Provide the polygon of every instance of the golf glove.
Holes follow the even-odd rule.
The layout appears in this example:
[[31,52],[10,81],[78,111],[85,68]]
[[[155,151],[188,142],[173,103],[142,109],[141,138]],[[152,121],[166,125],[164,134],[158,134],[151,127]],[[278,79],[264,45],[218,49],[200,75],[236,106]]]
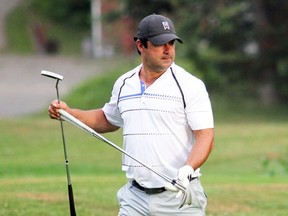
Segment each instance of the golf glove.
[[166,184],[165,187],[166,189],[170,191],[177,192],[176,197],[177,198],[181,197],[182,195],[181,203],[179,207],[180,208],[184,206],[186,204],[190,205],[192,202],[192,192],[189,188],[189,184],[192,178],[194,173],[194,169],[190,166],[188,165],[186,165],[179,169],[178,173],[178,177],[177,181],[178,181],[186,188],[185,192],[181,190],[177,187],[175,186],[171,183]]

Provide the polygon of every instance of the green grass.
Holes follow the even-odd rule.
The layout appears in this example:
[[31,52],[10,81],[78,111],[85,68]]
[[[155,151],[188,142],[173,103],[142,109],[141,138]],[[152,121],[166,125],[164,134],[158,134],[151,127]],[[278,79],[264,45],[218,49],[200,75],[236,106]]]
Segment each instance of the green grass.
[[58,54],[65,55],[81,55],[81,41],[90,34],[89,32],[81,31],[65,27],[53,22],[42,16],[38,14],[31,8],[29,0],[25,0],[18,6],[7,16],[5,29],[8,46],[5,52],[20,54],[29,54],[37,52],[36,44],[34,44],[36,40],[33,32],[33,28],[37,25],[41,26],[46,38],[56,40],[59,45],[59,49]]
[[[271,107],[263,107],[247,99],[237,99],[229,100],[223,96],[211,94],[211,98],[215,113],[215,147],[209,159],[202,168],[203,175],[201,181],[208,195],[207,216],[224,215],[247,216],[286,215],[288,211],[287,201],[288,189],[288,144],[287,140],[288,120],[285,106]],[[0,215],[10,216],[39,215],[69,215],[66,175],[62,142],[59,122],[50,120],[45,114],[35,115],[16,119],[0,120]],[[117,215],[118,207],[116,196],[117,190],[126,182],[125,175],[121,170],[121,154],[110,147],[76,128],[65,123],[65,132],[76,207],[78,215],[90,215],[113,216]],[[100,77],[89,80],[73,90],[65,99],[70,105],[88,109],[94,107],[102,106],[109,97],[113,83],[118,75],[131,67],[127,64]],[[104,135],[109,139],[120,146],[122,141],[121,131]],[[130,64],[138,64],[131,59]]]
[[8,48],[9,52],[22,54],[25,53],[31,53],[33,50],[33,44],[32,40],[30,36],[28,20],[24,7],[18,7],[10,13],[7,17],[6,22],[6,35],[8,46]]
[[[1,145],[0,162],[1,166],[0,175],[0,206],[0,215],[68,215],[67,196],[67,187],[63,149],[59,127],[59,123],[48,119],[39,117],[40,118],[28,118],[3,121],[0,122],[1,138]],[[65,124],[65,130],[71,175],[77,208],[79,215],[115,215],[117,211],[117,201],[115,196],[117,189],[126,181],[124,176],[121,171],[120,165],[121,155],[108,146],[89,136],[75,128]],[[113,135],[111,134],[107,137],[117,143],[121,143],[121,136],[119,132]]]
[[[222,122],[216,126],[216,146],[210,158],[202,169],[203,176],[201,180],[209,196],[208,215],[286,215],[287,211],[288,176],[284,166],[279,163],[280,159],[287,157],[288,150],[287,137],[288,123],[278,123],[264,122],[260,124],[251,122],[234,124]],[[69,210],[67,196],[67,187],[64,158],[59,127],[59,122],[53,121],[45,117],[0,120],[1,140],[0,162],[1,166],[0,175],[0,215],[67,215]],[[116,198],[117,191],[126,181],[124,174],[120,171],[121,155],[116,151],[107,145],[86,134],[78,129],[65,123],[65,131],[69,157],[71,174],[77,211],[79,215],[117,215],[118,204]],[[121,143],[121,131],[104,135],[116,143]],[[271,162],[268,166],[264,165],[265,158]]]
[[82,109],[86,109],[98,107],[102,107],[109,99],[110,97],[114,82],[115,82],[119,75],[123,73],[123,71],[127,71],[129,69],[125,70],[122,65],[121,69],[111,71],[107,71],[106,74],[105,74],[100,77],[95,77],[88,80],[71,91],[71,93],[64,99],[67,103],[73,107],[77,107]]

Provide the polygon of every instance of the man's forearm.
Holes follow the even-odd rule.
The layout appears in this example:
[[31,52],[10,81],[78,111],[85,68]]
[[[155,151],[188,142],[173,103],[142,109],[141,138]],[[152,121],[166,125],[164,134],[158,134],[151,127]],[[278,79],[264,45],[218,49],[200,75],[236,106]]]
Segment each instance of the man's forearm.
[[100,133],[111,132],[116,130],[120,127],[115,126],[108,122],[102,109],[86,110],[75,109],[71,109],[71,115],[72,115],[79,120],[85,124],[92,128],[97,132]]
[[200,167],[206,161],[210,154],[213,148],[214,144],[214,129],[212,128],[210,129],[198,130],[194,131],[195,139],[195,143],[191,152],[187,160],[187,164],[191,166],[195,170]]

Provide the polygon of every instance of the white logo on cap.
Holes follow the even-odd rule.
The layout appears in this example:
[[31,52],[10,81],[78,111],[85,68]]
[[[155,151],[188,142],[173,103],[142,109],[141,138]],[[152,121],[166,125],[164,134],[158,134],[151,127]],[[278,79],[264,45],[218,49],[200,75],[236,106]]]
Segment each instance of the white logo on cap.
[[164,30],[168,30],[166,29],[170,30],[170,28],[168,22],[162,22],[162,23]]

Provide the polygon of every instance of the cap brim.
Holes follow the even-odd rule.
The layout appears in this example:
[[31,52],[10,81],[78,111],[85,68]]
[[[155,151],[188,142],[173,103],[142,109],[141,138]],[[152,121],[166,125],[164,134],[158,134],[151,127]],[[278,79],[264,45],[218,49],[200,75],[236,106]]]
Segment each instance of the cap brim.
[[155,45],[163,45],[173,40],[177,40],[178,42],[183,43],[182,39],[177,36],[174,34],[164,34],[160,35],[149,38],[147,39],[150,41]]

